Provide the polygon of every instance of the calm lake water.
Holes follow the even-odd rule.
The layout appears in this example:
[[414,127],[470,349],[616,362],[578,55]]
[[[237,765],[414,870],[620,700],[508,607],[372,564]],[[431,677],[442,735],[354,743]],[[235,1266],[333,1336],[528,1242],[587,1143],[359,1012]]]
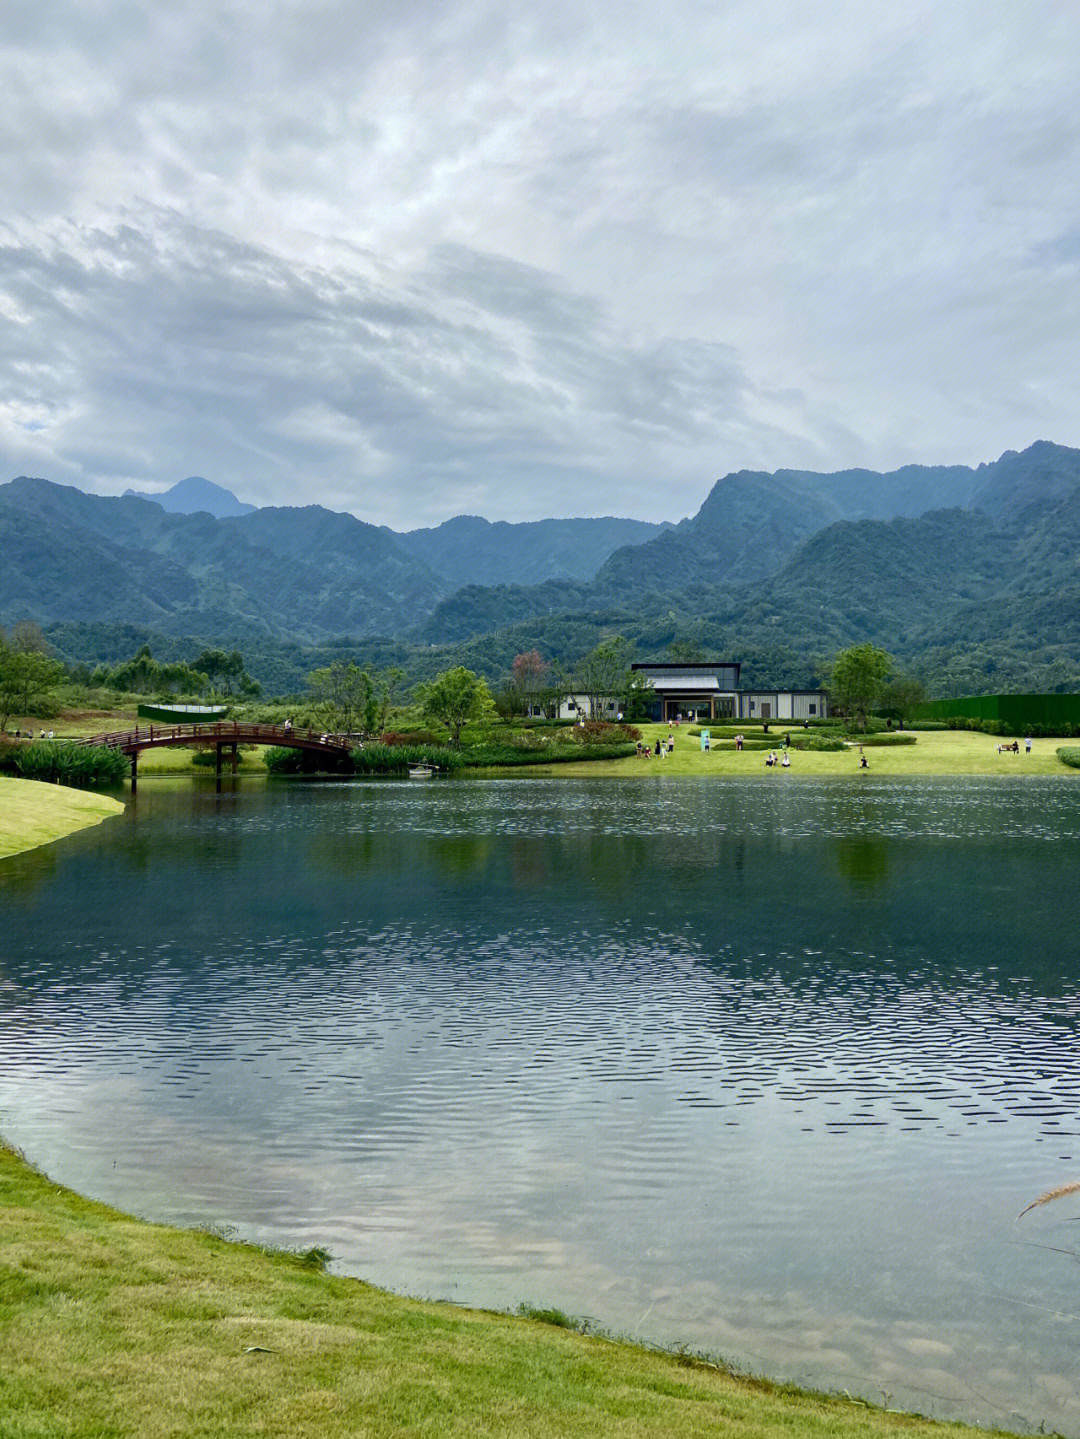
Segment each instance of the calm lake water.
[[1015,1221],[1039,1192],[1080,1176],[1080,785],[1067,779],[816,782],[765,776],[756,779],[526,780],[257,785],[218,794],[200,784],[146,781],[126,817],[0,867],[0,1131],[61,1182],[156,1220],[235,1226],[241,1236],[286,1245],[326,1244],[338,1269],[399,1291],[495,1307],[553,1304],[614,1331],[719,1354],[749,1369],[939,1414],[1080,1434],[1080,1206],[1065,1200]]

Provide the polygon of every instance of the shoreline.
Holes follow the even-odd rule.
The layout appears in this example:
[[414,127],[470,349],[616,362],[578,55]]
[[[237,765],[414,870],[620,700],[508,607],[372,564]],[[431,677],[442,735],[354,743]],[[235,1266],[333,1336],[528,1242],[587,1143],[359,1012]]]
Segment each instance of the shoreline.
[[124,813],[125,804],[114,797],[98,792],[2,775],[0,779],[0,860],[40,848]]
[[69,1427],[64,1432],[127,1435],[308,1435],[329,1439],[362,1433],[380,1439],[403,1433],[556,1439],[653,1439],[729,1434],[733,1429],[798,1438],[904,1433],[927,1438],[1010,1433],[882,1409],[871,1402],[738,1375],[704,1358],[580,1331],[556,1310],[509,1314],[398,1296],[354,1278],[326,1273],[323,1250],[300,1254],[226,1240],[211,1232],[154,1224],[123,1213],[54,1183],[0,1138],[0,1252],[11,1279],[0,1278],[0,1292],[11,1301],[0,1308],[0,1399],[17,1435],[39,1433],[43,1414]]

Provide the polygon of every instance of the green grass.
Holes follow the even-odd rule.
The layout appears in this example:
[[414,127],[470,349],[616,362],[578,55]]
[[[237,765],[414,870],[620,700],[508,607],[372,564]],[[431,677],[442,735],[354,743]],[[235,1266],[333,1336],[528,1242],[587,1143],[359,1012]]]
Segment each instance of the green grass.
[[15,854],[46,844],[123,812],[124,804],[113,798],[61,786],[0,775],[0,858]]
[[697,1436],[782,1436],[791,1439],[877,1435],[945,1436],[988,1432],[885,1413],[868,1405],[739,1378],[699,1361],[581,1334],[562,1326],[559,1311],[538,1311],[534,1320],[398,1298],[351,1279],[324,1274],[304,1257],[230,1243],[216,1235],[145,1224],[60,1188],[0,1145],[0,1411],[4,1439],[196,1439],[328,1439],[433,1436],[448,1439],[693,1439]]
[[[1057,755],[1059,740],[1035,739],[1031,755],[1021,754],[997,754],[997,738],[967,731],[915,732],[916,744],[867,745],[868,771],[859,771],[857,741],[841,751],[792,751],[790,770],[767,770],[764,763],[767,750],[745,750],[740,753],[725,746],[702,754],[699,739],[688,735],[685,726],[674,731],[676,746],[674,755],[646,760],[633,756],[628,759],[529,771],[569,777],[598,777],[605,774],[639,778],[678,775],[760,776],[770,782],[787,783],[802,777],[850,776],[855,782],[874,776],[1054,774],[1066,778],[1071,774]],[[654,748],[656,737],[667,738],[667,725],[638,725]],[[780,754],[785,726],[773,724],[769,736]],[[794,743],[802,732],[793,727],[790,731]],[[747,738],[760,736],[760,731],[747,731]]]

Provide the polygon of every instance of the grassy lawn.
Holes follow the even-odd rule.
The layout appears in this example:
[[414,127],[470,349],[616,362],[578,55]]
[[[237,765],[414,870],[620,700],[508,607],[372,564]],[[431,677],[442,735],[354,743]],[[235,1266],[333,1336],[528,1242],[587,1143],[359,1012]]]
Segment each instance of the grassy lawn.
[[580,1334],[542,1322],[398,1298],[350,1279],[328,1276],[297,1257],[234,1244],[205,1233],[148,1225],[59,1188],[0,1145],[0,1425],[5,1439],[101,1439],[227,1436],[232,1439],[440,1436],[546,1439],[677,1439],[681,1436],[940,1436],[988,1432],[893,1415],[860,1404],[736,1378],[700,1363]]
[[124,806],[118,800],[91,792],[0,775],[0,859],[50,842],[123,812]]
[[[701,751],[699,738],[688,734],[686,725],[674,730],[675,754],[647,760],[639,758],[532,768],[527,773],[576,777],[681,775],[761,776],[770,782],[787,783],[801,776],[819,777],[846,775],[857,781],[872,775],[996,775],[1043,774],[1080,778],[1080,772],[1064,766],[1055,753],[1062,739],[1035,739],[1031,755],[1021,754],[998,754],[996,738],[968,731],[917,731],[915,745],[866,747],[869,771],[859,771],[857,746],[842,752],[801,752],[791,749],[791,770],[765,769],[765,750],[711,750],[707,755]],[[668,735],[667,725],[638,725],[649,744]],[[779,754],[785,727],[781,724],[769,730]],[[761,730],[746,729],[747,738],[760,736]],[[799,731],[791,729],[793,741]]]

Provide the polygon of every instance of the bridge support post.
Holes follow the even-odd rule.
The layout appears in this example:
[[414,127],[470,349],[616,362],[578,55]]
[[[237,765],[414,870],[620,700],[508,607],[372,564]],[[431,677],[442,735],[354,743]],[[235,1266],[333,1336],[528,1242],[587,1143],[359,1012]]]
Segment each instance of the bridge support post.
[[215,774],[218,782],[220,782],[222,770],[222,755],[223,747],[221,743],[218,743],[215,748],[216,755]]
[[131,765],[131,790],[134,792],[137,788],[138,764],[138,752],[134,752],[130,757]]
[[233,777],[236,777],[238,768],[238,743],[234,743],[231,748],[231,772]]

